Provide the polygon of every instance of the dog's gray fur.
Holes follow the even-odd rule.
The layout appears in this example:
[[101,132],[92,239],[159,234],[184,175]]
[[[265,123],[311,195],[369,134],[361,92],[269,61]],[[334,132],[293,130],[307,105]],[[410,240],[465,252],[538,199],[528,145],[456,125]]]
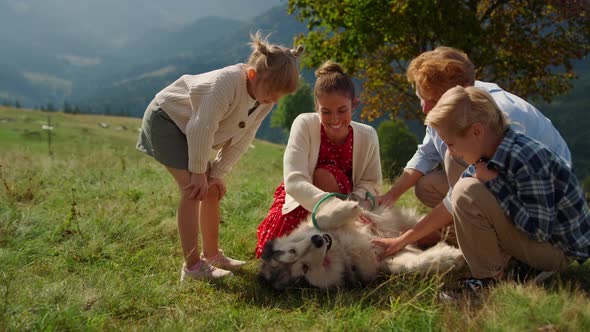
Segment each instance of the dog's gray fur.
[[359,217],[361,211],[358,202],[341,200],[334,198],[322,203],[316,217],[317,223],[321,231],[314,227],[310,218],[288,235],[268,242],[264,247],[259,275],[263,280],[270,283],[273,288],[282,289],[302,279],[314,287],[325,288],[345,285],[351,283],[366,283],[372,281],[380,271],[393,274],[409,272],[427,273],[450,270],[464,266],[464,261],[460,250],[442,242],[424,251],[410,245],[395,255],[380,262],[378,258],[381,249],[372,245],[371,240],[375,237],[394,237],[409,229],[422,218],[414,210],[382,207],[378,207],[372,212],[364,212],[375,223],[371,225],[361,223]]

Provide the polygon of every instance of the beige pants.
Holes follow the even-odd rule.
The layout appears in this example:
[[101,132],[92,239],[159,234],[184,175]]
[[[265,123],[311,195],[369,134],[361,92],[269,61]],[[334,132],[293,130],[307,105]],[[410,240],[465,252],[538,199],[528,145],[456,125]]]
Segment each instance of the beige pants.
[[444,162],[444,170],[438,170],[425,174],[416,184],[414,189],[416,197],[425,205],[433,209],[437,204],[441,202],[448,192],[450,187],[454,186],[467,166],[463,161],[456,161],[447,151]]
[[[426,174],[417,182],[414,189],[416,197],[426,206],[433,208],[440,203],[447,194],[451,186],[454,186],[467,166],[464,161],[458,161],[451,157],[448,151],[445,155],[444,170],[437,170]],[[441,232],[441,236],[444,241],[452,245],[457,246],[457,242],[454,228],[452,225],[444,228]]]
[[484,278],[493,277],[503,270],[511,257],[515,258],[534,268],[545,271],[555,271],[567,267],[571,261],[562,250],[546,242],[538,242],[529,238],[527,234],[517,229],[511,221],[505,215],[495,197],[482,182],[474,178],[464,178],[457,182],[453,188],[452,199],[454,222],[458,243],[474,278]]

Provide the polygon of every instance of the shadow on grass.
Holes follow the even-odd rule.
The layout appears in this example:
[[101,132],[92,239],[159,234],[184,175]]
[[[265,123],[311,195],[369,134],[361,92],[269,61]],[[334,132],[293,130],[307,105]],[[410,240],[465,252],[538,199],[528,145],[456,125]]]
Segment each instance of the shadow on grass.
[[[448,303],[439,295],[454,282],[450,276],[433,276],[427,277],[415,274],[397,275],[381,275],[374,281],[365,285],[354,285],[346,287],[329,289],[320,289],[304,285],[295,285],[283,290],[275,290],[258,279],[256,264],[250,264],[242,271],[238,272],[232,282],[212,283],[213,287],[220,291],[234,294],[242,303],[262,308],[281,309],[291,309],[315,307],[325,310],[346,308],[365,309],[382,309],[386,310],[401,303],[422,308],[433,307],[450,304],[468,311],[478,311],[485,303],[492,288],[474,296],[460,296]],[[579,266],[576,262],[572,266],[544,282],[542,286],[549,292],[559,289],[565,289],[571,291],[581,290],[590,295],[590,263]]]
[[400,303],[412,303],[420,307],[433,305],[437,302],[438,296],[443,285],[443,278],[436,276],[428,277],[412,274],[391,276],[387,275],[379,275],[377,279],[370,283],[363,285],[359,284],[345,287],[328,289],[319,289],[304,284],[291,286],[283,290],[275,290],[258,279],[256,266],[248,266],[247,268],[236,273],[236,277],[229,283],[212,283],[213,287],[224,292],[231,292],[246,304],[266,308],[289,309],[308,307],[310,304],[325,309],[341,308],[378,309],[385,309],[390,308],[393,302]]
[[580,265],[576,262],[571,265],[566,269],[557,274],[555,277],[551,278],[544,283],[545,288],[550,289],[558,287],[569,289],[573,291],[576,290],[582,290],[586,295],[590,296],[590,261],[587,261],[584,265]]

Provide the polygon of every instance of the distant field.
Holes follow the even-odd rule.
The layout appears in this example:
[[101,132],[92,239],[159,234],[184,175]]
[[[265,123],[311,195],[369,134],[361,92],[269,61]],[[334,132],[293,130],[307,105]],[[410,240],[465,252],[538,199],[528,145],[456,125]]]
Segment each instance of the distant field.
[[[445,279],[408,275],[385,278],[365,287],[324,291],[296,287],[280,293],[264,288],[256,279],[257,267],[253,252],[256,241],[256,227],[265,215],[281,177],[283,146],[257,140],[227,179],[228,192],[222,203],[221,243],[227,254],[250,261],[244,271],[231,280],[212,283],[202,282],[178,283],[179,270],[182,263],[175,221],[177,193],[172,179],[159,164],[134,149],[140,120],[130,118],[63,114],[0,108],[0,330],[260,330],[431,331],[435,330],[516,331],[590,331],[590,267],[576,265],[541,286],[505,283],[495,287],[481,299],[464,299],[451,303],[438,300]],[[400,204],[421,208],[412,194],[406,194]],[[50,121],[53,127],[49,146],[48,131],[41,128]]]

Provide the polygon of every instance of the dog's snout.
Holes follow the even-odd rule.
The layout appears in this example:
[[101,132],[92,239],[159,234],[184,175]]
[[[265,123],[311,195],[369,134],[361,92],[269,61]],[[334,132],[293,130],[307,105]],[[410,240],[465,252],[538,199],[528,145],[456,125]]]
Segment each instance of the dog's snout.
[[324,240],[322,236],[316,234],[311,237],[311,240],[314,246],[318,248],[322,247],[324,243]]

